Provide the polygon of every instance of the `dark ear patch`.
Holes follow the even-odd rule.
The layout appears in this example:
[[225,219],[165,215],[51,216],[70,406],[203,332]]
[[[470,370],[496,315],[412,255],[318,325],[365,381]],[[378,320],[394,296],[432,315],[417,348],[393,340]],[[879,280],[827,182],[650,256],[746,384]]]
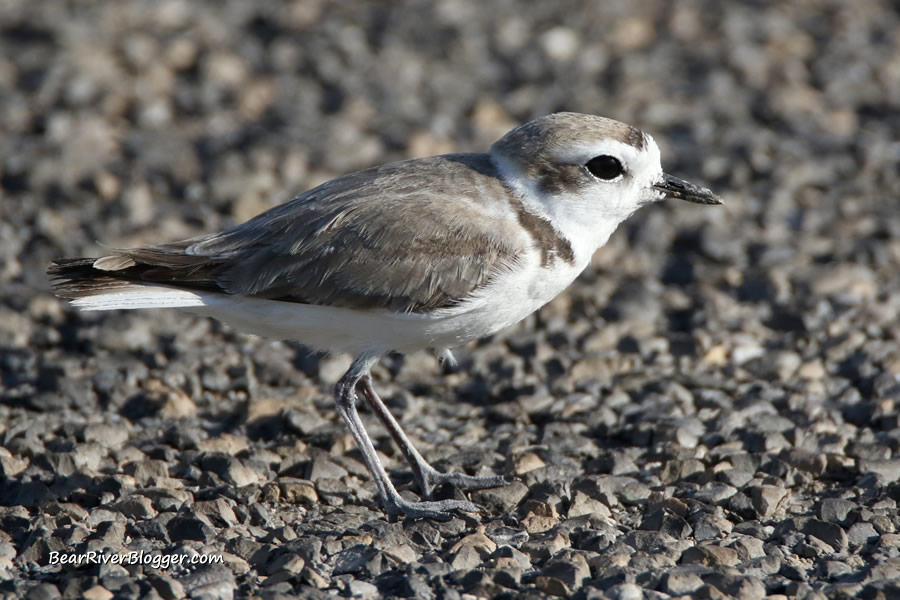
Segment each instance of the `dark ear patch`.
[[548,162],[544,162],[536,169],[535,178],[539,191],[545,194],[559,194],[567,192],[574,192],[578,190],[581,182],[583,182],[586,175],[580,165],[560,164],[555,164]]

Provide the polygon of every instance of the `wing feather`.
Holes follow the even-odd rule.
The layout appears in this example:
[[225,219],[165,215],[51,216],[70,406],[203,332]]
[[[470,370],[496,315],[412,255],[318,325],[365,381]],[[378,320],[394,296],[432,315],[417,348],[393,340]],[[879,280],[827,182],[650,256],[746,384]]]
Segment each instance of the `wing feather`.
[[[94,272],[108,282],[110,277],[304,303],[366,309],[384,308],[407,312],[423,312],[452,305],[476,291],[517,261],[523,246],[522,232],[506,197],[506,191],[487,155],[451,155],[385,165],[335,179],[229,230],[192,240],[119,251],[94,263]],[[86,278],[85,263],[79,263],[78,277]],[[67,274],[56,272],[57,277],[64,280]]]

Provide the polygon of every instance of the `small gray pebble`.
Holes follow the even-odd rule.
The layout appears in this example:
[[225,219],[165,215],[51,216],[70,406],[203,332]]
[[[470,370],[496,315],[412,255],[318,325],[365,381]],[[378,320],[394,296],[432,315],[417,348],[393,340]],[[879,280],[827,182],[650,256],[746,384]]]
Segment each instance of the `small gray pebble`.
[[819,506],[818,513],[820,518],[825,521],[846,525],[848,524],[848,516],[853,510],[857,508],[857,504],[851,501],[833,498],[827,498],[822,500]]
[[880,535],[872,523],[864,522],[860,522],[852,525],[847,532],[847,536],[849,544],[854,547],[861,547],[878,541]]

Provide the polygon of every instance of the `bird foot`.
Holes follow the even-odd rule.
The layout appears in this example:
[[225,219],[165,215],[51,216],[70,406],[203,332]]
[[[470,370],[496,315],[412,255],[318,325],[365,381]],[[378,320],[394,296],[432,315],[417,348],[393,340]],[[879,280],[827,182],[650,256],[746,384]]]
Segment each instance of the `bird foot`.
[[385,509],[389,517],[393,518],[402,517],[434,519],[440,521],[448,521],[454,517],[449,511],[458,510],[473,513],[481,513],[484,509],[476,504],[468,501],[451,499],[434,501],[430,500],[414,502],[408,501],[398,495],[384,502]]
[[443,473],[429,466],[422,471],[421,477],[417,481],[425,498],[432,499],[435,488],[443,484],[447,483],[464,490],[479,490],[507,485],[509,481],[501,476],[473,476],[461,473]]

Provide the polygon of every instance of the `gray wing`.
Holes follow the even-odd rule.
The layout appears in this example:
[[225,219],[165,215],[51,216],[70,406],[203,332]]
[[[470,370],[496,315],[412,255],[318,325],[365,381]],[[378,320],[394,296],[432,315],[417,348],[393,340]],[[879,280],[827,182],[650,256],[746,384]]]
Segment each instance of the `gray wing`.
[[522,244],[515,217],[501,218],[497,215],[510,214],[506,192],[486,155],[450,155],[386,165],[335,179],[240,225],[216,234],[175,243],[123,251],[95,262],[94,267],[115,276],[287,301],[355,308],[384,308],[407,312],[421,312],[452,305],[486,284],[494,275],[516,263]]

